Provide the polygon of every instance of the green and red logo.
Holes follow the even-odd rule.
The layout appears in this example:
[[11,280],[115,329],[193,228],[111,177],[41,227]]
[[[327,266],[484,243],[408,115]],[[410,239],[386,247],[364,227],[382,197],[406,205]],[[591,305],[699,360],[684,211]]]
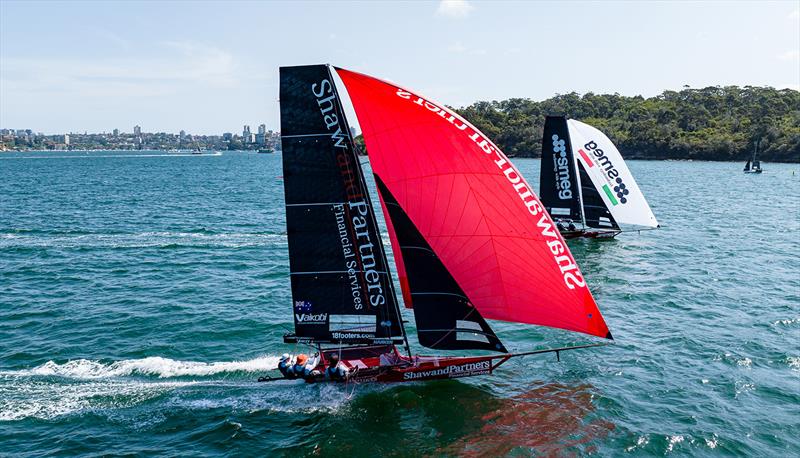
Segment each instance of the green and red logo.
[[619,173],[602,149],[598,148],[594,141],[590,141],[583,146],[595,157],[592,157],[582,148],[577,151],[590,169],[596,166],[602,168],[607,182],[602,188],[612,205],[626,204],[628,200],[626,196],[629,194],[629,190],[621,178]]

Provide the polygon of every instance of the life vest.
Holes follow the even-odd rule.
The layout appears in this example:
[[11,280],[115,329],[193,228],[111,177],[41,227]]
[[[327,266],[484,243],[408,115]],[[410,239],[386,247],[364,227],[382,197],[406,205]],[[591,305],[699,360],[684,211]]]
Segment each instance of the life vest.
[[327,367],[325,371],[325,377],[333,381],[345,381],[347,374],[347,370],[341,367],[337,363],[337,366],[333,367]]
[[295,378],[302,377],[304,377],[305,373],[305,364],[296,364],[292,367],[292,371],[293,373]]
[[288,360],[284,361],[279,362],[278,369],[285,378],[290,379],[298,378],[294,371]]

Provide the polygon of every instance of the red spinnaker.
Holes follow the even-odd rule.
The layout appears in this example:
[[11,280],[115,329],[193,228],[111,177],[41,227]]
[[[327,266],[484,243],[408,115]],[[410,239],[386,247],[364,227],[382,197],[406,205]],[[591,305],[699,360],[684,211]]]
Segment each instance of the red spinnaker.
[[[351,99],[362,128],[373,171],[381,179],[464,292],[485,318],[547,326],[611,338],[608,328],[566,244],[530,186],[502,152],[476,128],[443,106],[397,86],[359,73],[337,69]],[[395,237],[391,237],[395,256],[401,256]],[[403,273],[402,258],[397,267]]]

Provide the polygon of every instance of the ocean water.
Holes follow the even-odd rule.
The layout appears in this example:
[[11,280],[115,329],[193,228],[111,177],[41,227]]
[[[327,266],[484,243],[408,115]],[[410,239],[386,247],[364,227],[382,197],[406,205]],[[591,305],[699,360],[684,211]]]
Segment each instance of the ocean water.
[[[607,241],[570,241],[570,245],[617,341],[613,346],[563,353],[560,363],[550,354],[509,361],[491,377],[394,385],[306,385],[298,382],[256,383],[256,377],[275,366],[279,354],[300,349],[281,343],[291,321],[280,155],[230,153],[214,156],[175,156],[158,152],[57,152],[0,154],[0,456],[140,455],[145,456],[531,456],[554,455],[798,456],[800,447],[800,172],[797,165],[766,163],[763,175],[744,175],[738,163],[631,161],[629,165],[664,228]],[[578,334],[495,322],[495,331],[510,349],[523,350],[591,341]],[[530,182],[538,183],[538,160],[515,160]],[[432,353],[416,344],[415,353]]]

